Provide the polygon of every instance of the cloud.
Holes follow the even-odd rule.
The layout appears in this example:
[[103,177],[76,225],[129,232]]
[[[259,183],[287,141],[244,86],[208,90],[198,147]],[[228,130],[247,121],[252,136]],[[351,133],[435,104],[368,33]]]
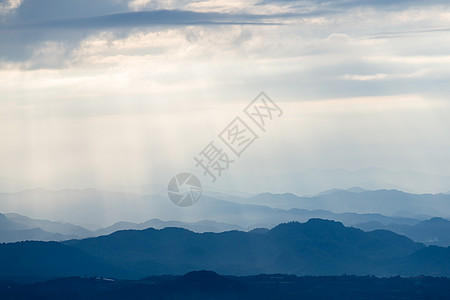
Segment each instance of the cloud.
[[129,0],[116,0],[112,1],[108,0],[23,0],[20,6],[16,10],[13,15],[9,16],[8,22],[21,23],[26,22],[61,19],[84,17],[90,17],[107,14],[118,13],[129,11],[128,4]]
[[152,4],[152,0],[134,0],[129,3],[129,8],[133,10],[140,10],[147,7],[151,2]]
[[[60,58],[66,58],[82,41],[90,36],[98,34],[103,31],[108,31],[112,33],[112,37],[118,39],[123,38],[137,31],[159,30],[164,27],[179,27],[205,25],[209,26],[228,25],[275,25],[279,24],[280,19],[291,18],[293,14],[257,14],[238,14],[208,13],[174,10],[159,10],[157,11],[149,11],[120,13],[89,17],[84,17],[49,20],[20,21],[11,22],[6,25],[0,26],[0,38],[9,42],[0,44],[0,61],[9,62],[20,62],[36,57],[35,52],[42,52],[50,44],[60,44],[62,49]],[[44,66],[45,58],[33,66]],[[51,67],[58,66],[52,62]],[[51,61],[57,62],[56,58]]]
[[164,9],[171,10],[176,9],[185,10],[188,5],[192,3],[201,2],[205,2],[201,0],[192,1],[182,0],[131,0],[129,4],[130,9],[135,11],[144,10],[160,10]]
[[423,77],[430,73],[430,71],[428,70],[418,70],[420,71],[412,72],[413,73],[396,74],[380,73],[376,74],[360,75],[346,74],[339,77],[343,80],[364,81],[371,81],[388,80],[399,79],[418,78]]
[[[388,0],[354,0],[346,1],[343,0],[339,1],[328,2],[328,5],[341,8],[367,7],[374,7],[382,9],[407,9],[413,6],[426,6],[437,5],[448,4],[448,2],[444,0],[431,0],[427,1],[415,0],[398,0],[394,1]],[[317,1],[323,3],[327,3],[327,1]]]
[[345,8],[347,9],[351,8],[366,7],[374,7],[382,9],[391,9],[395,8],[400,9],[407,9],[413,6],[447,5],[449,3],[444,0],[431,0],[427,1],[417,0],[398,0],[394,1],[388,0],[336,0],[332,1],[324,0],[266,0],[259,2],[262,5],[272,3],[288,4],[294,7],[301,8],[309,8],[314,7],[322,9],[337,8],[341,9]]
[[204,13],[199,12],[175,10],[158,10],[154,11],[131,12],[89,17],[50,21],[44,21],[31,23],[17,24],[16,28],[24,29],[25,28],[70,29],[80,29],[113,28],[136,27],[175,25],[206,25],[225,24],[236,25],[255,24],[262,25],[279,24],[270,20],[293,17],[296,15],[290,14],[277,14],[273,15],[269,14],[265,15],[243,14]]
[[[155,178],[161,178],[161,172],[188,168],[194,154],[221,130],[260,90],[264,90],[286,110],[284,127],[261,140],[262,160],[275,153],[291,159],[287,163],[274,159],[270,168],[281,172],[290,168],[321,167],[368,167],[360,164],[390,164],[415,150],[414,161],[395,164],[396,168],[420,167],[420,163],[433,160],[430,170],[435,166],[449,173],[448,160],[448,101],[450,73],[450,40],[446,28],[450,28],[450,10],[438,1],[400,1],[395,4],[370,1],[270,1],[254,6],[255,1],[193,1],[25,0],[21,6],[9,11],[0,27],[0,115],[5,124],[0,130],[4,139],[0,152],[5,159],[0,164],[2,175],[18,173],[17,178],[31,176],[71,182],[70,178],[115,177],[114,183],[150,182],[144,174],[155,174]],[[398,137],[415,138],[421,129],[424,136],[409,144],[397,143]],[[409,113],[416,106],[411,99],[420,99],[420,107]],[[372,140],[374,129],[380,136]],[[373,101],[363,101],[364,97],[373,97]],[[267,166],[257,163],[263,172]],[[435,104],[440,98],[445,105]],[[390,122],[383,122],[384,113]]]
[[22,0],[0,0],[0,16],[8,14],[12,12],[20,6],[22,2]]
[[[16,8],[14,13],[8,15],[4,24],[0,26],[0,38],[8,42],[0,46],[0,60],[18,61],[30,56],[30,52],[33,48],[40,47],[39,43],[67,41],[69,47],[102,30],[113,31],[118,38],[130,31],[145,30],[150,27],[202,25],[275,24],[281,23],[288,24],[305,24],[313,30],[318,26],[323,26],[326,31],[328,26],[335,26],[338,31],[341,24],[359,23],[363,20],[368,22],[362,26],[350,29],[355,32],[362,31],[364,27],[381,32],[388,29],[387,33],[371,34],[372,38],[399,36],[401,34],[391,33],[393,21],[403,25],[409,22],[410,15],[394,15],[384,22],[373,22],[373,18],[378,18],[379,14],[368,12],[354,14],[345,10],[338,10],[334,8],[349,5],[356,7],[363,5],[376,7],[382,9],[388,5],[386,1],[381,1],[386,5],[380,5],[375,1],[267,1],[256,6],[251,3],[239,0],[235,0],[221,6],[217,0],[197,1],[176,1],[118,0],[114,1],[104,0],[24,0],[22,4]],[[418,28],[411,28],[409,32],[415,34],[427,29],[422,26]],[[419,5],[419,1],[404,1],[399,2]],[[432,1],[427,3],[436,4],[442,1]],[[429,20],[432,12],[427,11]],[[344,32],[349,36],[353,32]],[[63,30],[73,30],[68,33]],[[159,9],[148,11],[140,10]],[[272,13],[277,10],[281,13]],[[396,26],[403,29],[405,26]],[[338,32],[333,34],[342,34]]]

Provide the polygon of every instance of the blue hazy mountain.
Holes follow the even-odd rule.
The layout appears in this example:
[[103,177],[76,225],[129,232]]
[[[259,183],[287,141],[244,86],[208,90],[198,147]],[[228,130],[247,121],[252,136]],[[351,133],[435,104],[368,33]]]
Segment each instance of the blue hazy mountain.
[[[373,221],[377,221],[383,224],[395,223],[412,225],[430,217],[427,216],[415,217],[415,214],[423,214],[424,207],[433,210],[440,209],[438,216],[446,211],[447,202],[450,203],[450,194],[441,200],[440,195],[419,195],[410,202],[409,194],[393,191],[356,192],[342,191],[326,195],[311,197],[301,197],[291,194],[264,194],[249,198],[243,198],[219,199],[206,195],[202,197],[195,207],[184,209],[174,206],[166,197],[155,195],[143,195],[102,191],[91,189],[85,190],[65,190],[59,191],[37,190],[31,190],[13,194],[0,194],[0,212],[14,212],[21,215],[34,216],[38,210],[40,218],[51,220],[63,220],[72,224],[87,223],[97,224],[101,227],[107,227],[117,222],[142,223],[152,219],[173,220],[184,222],[196,222],[206,220],[213,220],[220,223],[233,224],[246,228],[255,226],[262,227],[272,227],[280,223],[294,220],[304,222],[311,218],[322,218],[338,220],[348,225]],[[333,211],[355,213],[366,202],[368,209],[362,210],[360,214],[369,212],[371,215],[363,216],[347,214],[338,215]],[[400,211],[407,211],[410,207],[415,210],[406,217],[391,216]],[[83,237],[75,228],[62,232],[57,232],[63,234],[69,234]],[[383,210],[388,217],[374,215]],[[46,205],[40,205],[44,200]],[[365,200],[364,195],[370,198]],[[35,225],[47,231],[51,231]]]
[[224,191],[232,189],[239,191],[243,191],[252,192],[265,190],[275,193],[290,192],[299,195],[311,195],[320,193],[323,191],[333,189],[341,189],[345,190],[352,187],[359,187],[367,190],[394,189],[405,191],[412,193],[444,193],[450,189],[450,177],[409,171],[393,171],[381,168],[372,167],[358,170],[332,169],[310,169],[299,171],[268,175],[256,174],[235,174],[231,177],[225,177],[213,186]]
[[[0,242],[4,243],[30,240],[39,241],[58,241],[90,236],[87,230],[78,226],[56,222],[52,222],[43,220],[36,220],[15,214],[0,214]],[[83,236],[79,234],[83,232]],[[50,231],[43,230],[45,229]]]
[[[327,190],[336,189],[346,190],[353,187],[358,187],[366,190],[395,189],[417,194],[428,193],[445,193],[450,194],[450,177],[409,171],[394,171],[373,167],[359,170],[331,169],[309,169],[300,171],[269,175],[255,174],[240,174],[236,173],[231,177],[225,177],[213,185],[211,190],[222,191],[242,197],[248,197],[249,193],[259,192],[263,190],[275,193],[289,192],[299,195],[315,195]],[[165,194],[167,184],[150,184],[139,186],[131,186],[109,185],[96,188],[103,190],[133,194],[147,195],[152,194]],[[16,193],[30,188],[29,184],[18,182],[9,178],[0,177],[0,193]]]
[[[0,194],[0,205],[5,211],[28,212],[32,213],[43,200],[48,201],[47,205],[40,212],[55,219],[71,220],[80,223],[84,222],[89,223],[96,222],[105,223],[109,220],[119,220],[119,223],[113,222],[94,232],[79,226],[66,223],[34,219],[16,214],[6,214],[0,220],[0,242],[10,242],[28,240],[63,240],[108,234],[118,230],[172,227],[181,227],[197,232],[218,232],[230,230],[247,230],[259,227],[271,228],[280,223],[294,221],[304,222],[312,218],[320,218],[341,221],[344,225],[370,229],[370,224],[374,224],[371,229],[387,229],[407,236],[416,241],[443,246],[448,246],[449,227],[445,222],[433,223],[424,228],[420,226],[412,227],[427,219],[432,219],[425,212],[431,213],[435,212],[437,216],[447,215],[447,211],[450,204],[450,195],[440,194],[415,195],[393,190],[366,191],[359,188],[354,188],[347,190],[334,190],[311,197],[300,197],[293,194],[276,194],[266,193],[247,198],[233,196],[227,201],[227,195],[223,194],[217,195],[220,199],[205,195],[193,209],[183,210],[171,204],[165,197],[100,191],[94,189],[53,191],[41,190],[32,190],[14,194]],[[328,208],[344,212],[338,213],[325,209],[313,209],[316,207]],[[163,219],[179,221],[161,221],[153,216],[167,216]],[[381,211],[387,213],[362,213],[365,211]]]
[[244,275],[266,273],[285,273],[303,275],[334,275],[347,274],[364,275],[368,274],[381,275],[423,275],[450,276],[450,248],[426,246],[389,231],[381,230],[366,232],[355,228],[345,227],[342,223],[318,219],[312,219],[305,223],[294,222],[279,225],[270,230],[251,232],[232,231],[220,233],[196,233],[180,228],[174,228],[119,231],[107,236],[62,242],[23,242],[0,245],[0,277],[22,276],[45,277],[53,277],[79,275],[127,278],[137,278],[155,274],[182,274],[194,270],[206,269],[225,274]]
[[150,228],[158,229],[162,229],[168,227],[175,227],[187,229],[191,231],[200,233],[205,232],[214,232],[216,233],[233,230],[244,230],[244,228],[238,225],[229,224],[225,223],[221,223],[209,220],[205,220],[194,222],[168,221],[163,221],[159,219],[152,219],[145,222],[140,223],[124,222],[119,222],[105,228],[102,228],[94,232],[95,236],[104,235],[110,234],[116,231],[133,229],[134,230],[140,230]]
[[156,207],[161,204],[161,210],[154,210],[155,216],[164,215],[173,211],[173,207],[168,203],[167,199],[160,196],[146,196],[142,195],[100,191],[93,189],[89,189],[73,190],[69,189],[57,191],[53,191],[42,189],[35,189],[33,190],[26,190],[19,193],[6,193],[0,194],[0,211],[5,212],[12,212],[34,218],[38,210],[40,219],[55,220],[63,220],[66,222],[74,224],[82,223],[97,224],[98,228],[108,226],[116,222],[127,220],[135,221],[138,220],[144,221],[153,218],[149,214],[154,202]]
[[38,280],[44,278],[50,278],[68,276],[83,276],[88,275],[92,276],[97,275],[102,276],[109,275],[122,276],[133,275],[114,266],[100,258],[88,254],[78,249],[56,242],[47,242],[29,241],[16,243],[0,244],[0,278],[28,278]]
[[[317,275],[344,274],[364,274],[397,275],[397,269],[403,271],[402,275],[418,275],[427,273],[425,256],[423,273],[409,273],[407,268],[392,262],[401,259],[405,259],[419,250],[425,248],[424,244],[416,243],[406,237],[387,231],[364,232],[358,229],[346,227],[337,222],[317,219],[313,219],[305,223],[294,223],[282,224],[266,232],[247,232],[233,231],[221,233],[206,233],[200,234],[178,228],[168,228],[160,230],[150,229],[139,231],[120,231],[107,236],[65,242],[65,244],[79,249],[91,255],[99,256],[123,268],[131,268],[139,274],[151,273],[156,274],[181,274],[194,269],[210,269],[225,274],[286,273]],[[438,248],[444,250],[439,256],[450,258],[450,248]],[[447,274],[450,269],[443,267],[440,271],[442,275]],[[441,267],[438,263],[433,269]]]
[[92,231],[86,229],[80,226],[67,223],[44,220],[34,219],[14,213],[8,213],[6,214],[0,214],[0,242],[11,242],[31,240],[54,241],[58,241],[79,238],[83,238],[109,234],[119,230],[133,229],[137,230],[150,228],[161,229],[167,227],[178,227],[187,229],[196,232],[220,232],[232,230],[245,230],[241,226],[217,222],[209,220],[204,220],[196,222],[164,221],[157,219],[152,219],[142,223],[124,222],[119,222],[107,227]]
[[[141,223],[119,222],[107,227],[94,231],[90,231],[80,226],[64,223],[32,219],[21,215],[8,213],[9,214],[0,214],[0,242],[11,242],[32,240],[37,241],[59,241],[87,237],[92,237],[109,234],[121,230],[140,230],[149,228],[160,229],[168,227],[177,227],[200,233],[205,232],[221,232],[233,230],[252,230],[252,232],[266,232],[268,228],[257,228],[258,225],[272,227],[267,224],[255,224],[246,228],[236,225],[206,220],[195,222],[165,221],[154,219]],[[422,222],[416,219],[396,217],[388,217],[378,214],[361,214],[349,213],[335,214],[328,211],[320,210],[311,211],[296,209],[292,209],[287,212],[299,220],[314,218],[324,218],[339,221],[346,225],[369,231],[380,229],[389,230],[408,237],[417,242],[423,243],[427,245],[450,246],[450,221],[442,218],[433,218]]]
[[429,245],[450,246],[450,221],[442,218],[433,218],[418,223],[414,225],[400,224],[392,224],[384,225],[376,221],[372,221],[364,223],[356,224],[353,226],[366,231],[371,231],[381,229],[389,230],[399,234],[405,235],[414,240]]
[[0,214],[0,230],[5,231],[9,231],[26,229],[27,227],[21,224],[12,221],[3,214]]
[[64,235],[56,233],[47,232],[39,228],[33,228],[31,229],[18,230],[14,230],[8,231],[0,230],[0,242],[5,243],[10,243],[20,241],[62,241],[74,238],[76,236]]
[[411,194],[396,190],[357,191],[351,190],[336,190],[314,196],[306,197],[300,197],[289,193],[279,194],[265,193],[257,195],[247,199],[246,203],[263,205],[276,208],[289,209],[289,208],[320,209],[332,211],[336,213],[348,212],[363,213],[378,213],[390,216],[396,215],[410,217],[424,217],[435,216],[446,217],[450,216],[450,195],[446,194]]
[[[121,230],[140,230],[150,228],[160,229],[168,227],[175,227],[184,228],[196,232],[220,232],[232,230],[244,230],[242,226],[206,220],[196,222],[164,221],[158,219],[154,219],[141,223],[123,222],[119,222],[107,227],[94,231],[89,231],[79,226],[66,223],[54,222],[42,220],[36,220],[14,214],[13,215],[17,216],[16,220],[24,220],[28,221],[21,224],[10,221],[6,216],[0,214],[3,218],[3,224],[0,219],[0,242],[11,242],[31,240],[54,241],[58,241],[86,237],[92,237],[109,234]],[[420,220],[408,218],[392,217],[388,217],[378,214],[357,214],[351,213],[335,214],[328,211],[320,210],[309,211],[309,210],[292,209],[281,213],[279,210],[274,210],[274,215],[267,214],[267,222],[275,219],[282,221],[294,220],[303,221],[313,218],[322,218],[340,221],[346,225],[356,227],[368,231],[379,229],[387,229],[407,236],[415,241],[424,242],[424,244],[446,246],[449,232],[445,222],[437,223],[435,221],[432,231],[424,231],[420,226],[416,227],[410,226],[420,223]],[[258,223],[244,229],[250,230],[257,228],[272,228],[274,223]],[[44,224],[48,223],[52,226],[42,226],[52,231],[51,233],[40,228],[30,228],[31,226],[40,224]],[[9,216],[13,214],[5,214]]]
[[65,240],[76,237],[74,236],[66,235],[55,233],[45,231],[40,228],[35,228],[22,223],[13,221],[8,217],[6,215],[0,214],[0,242],[4,243],[7,242],[12,242],[28,240],[37,240],[41,241],[58,240]]
[[9,220],[23,225],[29,228],[39,228],[45,231],[53,233],[57,233],[68,236],[74,236],[80,238],[88,237],[92,236],[92,232],[81,226],[75,225],[69,223],[63,222],[59,222],[44,220],[29,218],[29,217],[13,213],[4,214]]
[[[219,199],[205,195],[200,200],[194,207],[183,209],[175,206],[165,197],[157,195],[143,195],[102,191],[91,189],[84,190],[65,190],[59,191],[31,190],[13,194],[0,194],[0,212],[14,212],[21,215],[34,216],[38,210],[40,219],[61,220],[74,224],[86,223],[99,224],[98,228],[110,226],[117,222],[142,223],[150,219],[174,220],[185,222],[196,222],[204,220],[213,220],[220,223],[235,224],[244,228],[251,226],[273,227],[277,224],[291,220],[304,221],[315,217],[339,220],[349,225],[371,221],[379,221],[383,224],[395,223],[412,225],[433,216],[446,217],[450,212],[450,195],[439,194],[433,195],[414,195],[393,190],[369,191],[358,192],[348,191],[337,191],[330,194],[307,197],[299,197],[293,194],[263,194],[248,198]],[[363,214],[381,214],[399,219],[356,217],[353,221],[350,215],[342,215],[338,216],[332,213],[347,213],[347,212]],[[75,235],[80,235],[75,233],[69,233]]]

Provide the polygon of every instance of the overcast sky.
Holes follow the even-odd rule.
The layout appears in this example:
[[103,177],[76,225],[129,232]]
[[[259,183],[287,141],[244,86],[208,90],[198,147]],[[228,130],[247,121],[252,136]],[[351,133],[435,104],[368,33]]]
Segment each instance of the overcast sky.
[[312,168],[327,169],[342,168],[351,170],[372,167],[450,175],[450,31],[450,6],[447,1],[379,0],[293,1],[212,0],[208,1],[85,0],[0,0],[0,176],[4,182],[21,182],[30,187],[63,188],[114,185],[145,185],[151,183],[166,183],[171,176],[182,171],[199,172],[193,159],[211,141],[263,90],[285,113],[271,124],[223,176],[232,178],[234,174],[275,174]]

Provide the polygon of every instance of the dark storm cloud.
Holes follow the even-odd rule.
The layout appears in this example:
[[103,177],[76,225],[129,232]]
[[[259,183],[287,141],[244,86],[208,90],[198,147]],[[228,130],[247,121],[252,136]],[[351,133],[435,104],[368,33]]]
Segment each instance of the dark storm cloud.
[[[268,25],[280,24],[278,20],[297,16],[292,14],[274,14],[270,15],[240,14],[206,13],[176,10],[165,10],[117,13],[104,15],[72,17],[78,15],[82,15],[83,10],[80,9],[71,13],[67,12],[59,15],[63,15],[68,18],[56,17],[56,12],[46,14],[37,12],[38,17],[24,17],[32,12],[25,13],[19,9],[16,16],[9,19],[7,23],[0,25],[0,61],[11,61],[16,62],[29,59],[39,45],[47,41],[62,43],[60,53],[70,52],[83,39],[100,31],[109,31],[118,37],[124,37],[137,30],[149,30],[153,28],[172,26],[205,25],[249,25],[253,24]],[[36,0],[43,2],[45,0]]]
[[275,14],[271,15],[255,14],[235,14],[209,13],[175,10],[159,10],[157,11],[128,12],[90,17],[85,17],[65,19],[45,20],[41,21],[13,23],[0,27],[0,28],[13,30],[16,29],[36,29],[40,28],[45,29],[86,29],[129,27],[135,27],[165,25],[175,25],[220,24],[280,24],[271,20],[275,19],[295,17],[297,14]]
[[[193,25],[249,25],[253,24],[276,25],[281,24],[287,20],[336,14],[345,16],[347,10],[354,7],[395,8],[407,8],[413,5],[430,5],[446,3],[441,0],[421,1],[409,0],[389,1],[385,0],[331,1],[290,1],[266,0],[262,3],[289,5],[293,7],[305,7],[305,9],[295,9],[296,13],[272,14],[241,14],[210,12],[197,12],[185,10],[174,10],[130,11],[130,0],[24,0],[19,6],[0,20],[0,62],[20,62],[28,60],[34,56],[37,49],[41,49],[47,41],[60,45],[58,55],[69,55],[83,39],[100,32],[107,31],[111,33],[113,37],[123,38],[133,32],[139,31],[158,30],[163,27],[179,27]],[[397,34],[388,33],[374,34],[368,38],[375,38],[379,36],[394,37],[405,33]]]
[[127,0],[118,0],[114,1],[108,0],[24,0],[21,4],[7,20],[9,22],[26,22],[40,20],[63,19],[70,18],[85,17],[124,12],[129,11],[128,5],[129,1]]

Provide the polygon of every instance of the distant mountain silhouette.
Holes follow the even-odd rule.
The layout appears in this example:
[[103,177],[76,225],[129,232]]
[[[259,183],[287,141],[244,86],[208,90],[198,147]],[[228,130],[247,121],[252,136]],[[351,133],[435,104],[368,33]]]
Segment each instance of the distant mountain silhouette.
[[0,230],[0,242],[8,243],[20,241],[61,241],[75,238],[75,236],[68,236],[56,233],[52,233],[44,231],[39,228],[35,228],[31,229],[19,230],[14,230],[6,231]]
[[317,196],[322,195],[326,195],[331,194],[337,192],[344,191],[356,193],[363,192],[367,190],[359,187],[351,187],[353,188],[343,189],[332,189],[321,192],[316,195]]
[[241,226],[207,220],[192,222],[170,221],[163,221],[159,219],[152,219],[142,223],[124,222],[118,222],[108,227],[102,228],[95,231],[91,231],[79,226],[68,223],[56,222],[45,220],[34,219],[14,213],[9,213],[5,214],[0,214],[0,242],[11,242],[31,240],[52,241],[57,241],[90,237],[109,234],[121,230],[140,230],[150,228],[161,229],[167,227],[178,227],[187,229],[196,232],[220,232],[232,230],[245,230]]
[[311,275],[367,274],[382,275],[425,275],[446,276],[450,275],[450,268],[441,261],[450,259],[450,248],[426,247],[405,237],[386,230],[367,232],[355,228],[345,227],[342,223],[319,219],[312,219],[305,223],[293,222],[279,225],[268,231],[258,230],[250,232],[232,231],[220,233],[196,233],[180,228],[174,228],[118,231],[110,235],[80,240],[73,240],[62,243],[27,242],[0,245],[0,276],[46,276],[95,275],[138,278],[152,274],[181,274],[194,270],[206,269],[225,274],[244,275],[266,273],[285,273]]
[[449,190],[450,186],[450,177],[407,171],[392,171],[381,168],[372,168],[356,170],[334,169],[310,169],[299,171],[268,175],[256,174],[233,174],[232,178],[222,178],[216,185],[218,189],[226,190],[233,186],[233,190],[244,191],[260,191],[262,186],[266,191],[279,192],[284,192],[288,191],[300,195],[313,195],[332,188],[341,189],[347,189],[353,187],[360,187],[367,190],[394,189],[406,191],[413,193],[441,193]]
[[[165,197],[160,196],[105,192],[92,189],[84,190],[66,190],[60,191],[32,190],[14,194],[0,194],[0,211],[8,211],[24,215],[35,214],[34,207],[39,199],[44,199],[50,204],[39,208],[40,218],[77,223],[96,223],[108,228],[90,234],[92,236],[111,233],[116,230],[131,229],[144,229],[145,226],[158,228],[170,226],[184,227],[197,232],[210,231],[214,232],[233,229],[264,227],[271,228],[278,224],[294,220],[304,222],[311,218],[331,219],[343,222],[346,226],[373,221],[386,225],[391,223],[413,225],[431,217],[425,216],[416,217],[413,213],[406,212],[410,207],[415,211],[425,212],[427,207],[434,211],[440,210],[435,216],[443,215],[450,202],[450,195],[413,195],[395,191],[337,191],[326,195],[310,197],[299,197],[293,194],[262,194],[248,199],[240,198],[239,202],[223,200],[208,196],[204,196],[189,213],[176,207]],[[28,227],[20,229],[40,228],[44,231],[83,238],[89,236],[89,231],[74,225],[23,218],[13,214],[9,215],[13,220],[22,222]],[[156,219],[173,220],[189,224],[173,223],[163,224],[153,221],[148,224],[144,221]],[[203,220],[214,220],[217,224],[192,224]],[[392,217],[398,211],[409,217]],[[391,216],[381,215],[376,211],[382,211]],[[343,213],[332,213],[332,209]],[[233,195],[230,200],[238,201]],[[358,215],[351,211],[360,211]],[[116,221],[121,223],[112,226]]]
[[402,215],[407,217],[420,216],[439,216],[443,217],[450,216],[450,195],[446,194],[411,194],[396,190],[355,191],[351,190],[335,190],[318,195],[309,197],[300,197],[289,193],[279,194],[265,193],[254,196],[248,199],[247,203],[263,205],[276,208],[288,209],[292,208],[313,209],[321,209],[331,211],[337,213],[352,212],[361,214],[370,213],[377,213],[387,215]]
[[374,221],[363,223],[353,225],[356,227],[368,231],[379,229],[384,229],[392,231],[399,234],[405,235],[414,240],[415,241],[430,245],[446,246],[450,246],[450,221],[442,218],[431,218],[433,219],[426,220],[414,225],[398,224],[394,224],[384,225],[378,222]]
[[81,238],[88,237],[92,236],[92,232],[88,230],[83,227],[75,225],[68,223],[56,222],[52,221],[35,219],[13,213],[4,214],[9,220],[20,224],[29,228],[39,228],[45,231],[52,233],[58,233],[62,235],[71,236]]
[[405,257],[400,259],[388,269],[391,270],[395,270],[400,275],[406,276],[409,274],[425,274],[431,276],[450,276],[450,247],[445,248],[434,246],[428,246],[430,247],[423,248]]
[[97,230],[94,235],[103,235],[110,234],[116,231],[121,230],[127,230],[131,229],[136,230],[140,230],[150,228],[158,229],[162,229],[168,227],[175,227],[184,228],[196,232],[216,232],[216,233],[233,230],[245,230],[241,226],[222,223],[206,220],[195,222],[167,221],[163,221],[159,219],[152,219],[142,223],[122,222],[115,223],[111,226]]
[[[35,220],[15,214],[5,214],[7,215],[0,214],[0,242],[13,242],[30,240],[41,241],[58,241],[71,239],[81,237],[77,235],[62,234],[59,232],[69,232],[71,228],[76,226],[69,224],[65,224],[41,220]],[[49,232],[37,227],[40,226],[55,231],[53,232]],[[81,231],[79,230],[75,232]]]
[[[120,222],[96,231],[90,231],[80,226],[65,223],[34,219],[16,214],[8,213],[0,216],[0,242],[11,242],[31,240],[38,241],[59,241],[106,235],[121,230],[140,230],[150,228],[160,229],[168,227],[175,227],[184,228],[196,232],[221,232],[233,230],[244,230],[243,226],[206,220],[194,222],[170,221],[163,221],[159,219],[152,219],[142,223]],[[427,221],[420,221],[416,219],[384,216],[379,214],[365,214],[345,213],[337,214],[322,210],[291,209],[286,211],[267,208],[270,213],[267,218],[271,217],[282,222],[286,220],[307,220],[311,218],[322,218],[340,221],[347,225],[369,231],[380,229],[389,230],[399,234],[407,236],[417,242],[421,242],[427,245],[450,246],[450,221],[440,218],[434,218]],[[272,228],[271,224],[262,223],[246,227],[246,230],[265,227]]]
[[[233,231],[216,234],[212,233],[197,234],[187,230],[178,228],[167,228],[160,230],[150,229],[139,231],[120,231],[107,236],[65,242],[66,245],[78,248],[89,254],[101,257],[123,268],[130,268],[140,274],[181,274],[194,269],[210,269],[225,274],[288,273],[313,275],[334,274],[363,274],[396,275],[396,267],[400,270],[402,266],[392,262],[398,259],[407,257],[426,246],[414,242],[407,238],[388,231],[381,230],[370,232],[344,226],[338,222],[316,219],[312,219],[306,223],[295,223],[282,224],[266,232],[245,232]],[[441,274],[448,274],[450,270],[443,268]],[[417,269],[410,275],[420,275]]]
[[33,215],[36,210],[36,205],[44,199],[47,205],[39,205],[40,218],[55,220],[64,220],[70,223],[76,223],[81,222],[95,224],[99,225],[100,227],[109,225],[122,220],[146,220],[151,219],[152,215],[148,215],[149,209],[149,203],[155,202],[155,206],[160,205],[161,209],[155,211],[155,216],[164,216],[173,210],[173,205],[164,197],[156,195],[142,195],[102,191],[94,189],[68,189],[57,191],[53,191],[42,189],[36,189],[23,191],[19,193],[6,193],[0,194],[0,211],[6,212],[14,212],[19,214],[28,216]]
[[0,230],[7,231],[14,230],[18,230],[26,228],[26,227],[12,221],[8,219],[5,215],[1,214],[0,215]]
[[28,242],[23,242],[4,244],[0,244],[0,278],[47,278],[69,276],[92,276],[96,275],[101,276],[115,276],[124,277],[132,274],[112,265],[100,258],[89,255],[78,249],[56,242],[40,242],[30,241]]

